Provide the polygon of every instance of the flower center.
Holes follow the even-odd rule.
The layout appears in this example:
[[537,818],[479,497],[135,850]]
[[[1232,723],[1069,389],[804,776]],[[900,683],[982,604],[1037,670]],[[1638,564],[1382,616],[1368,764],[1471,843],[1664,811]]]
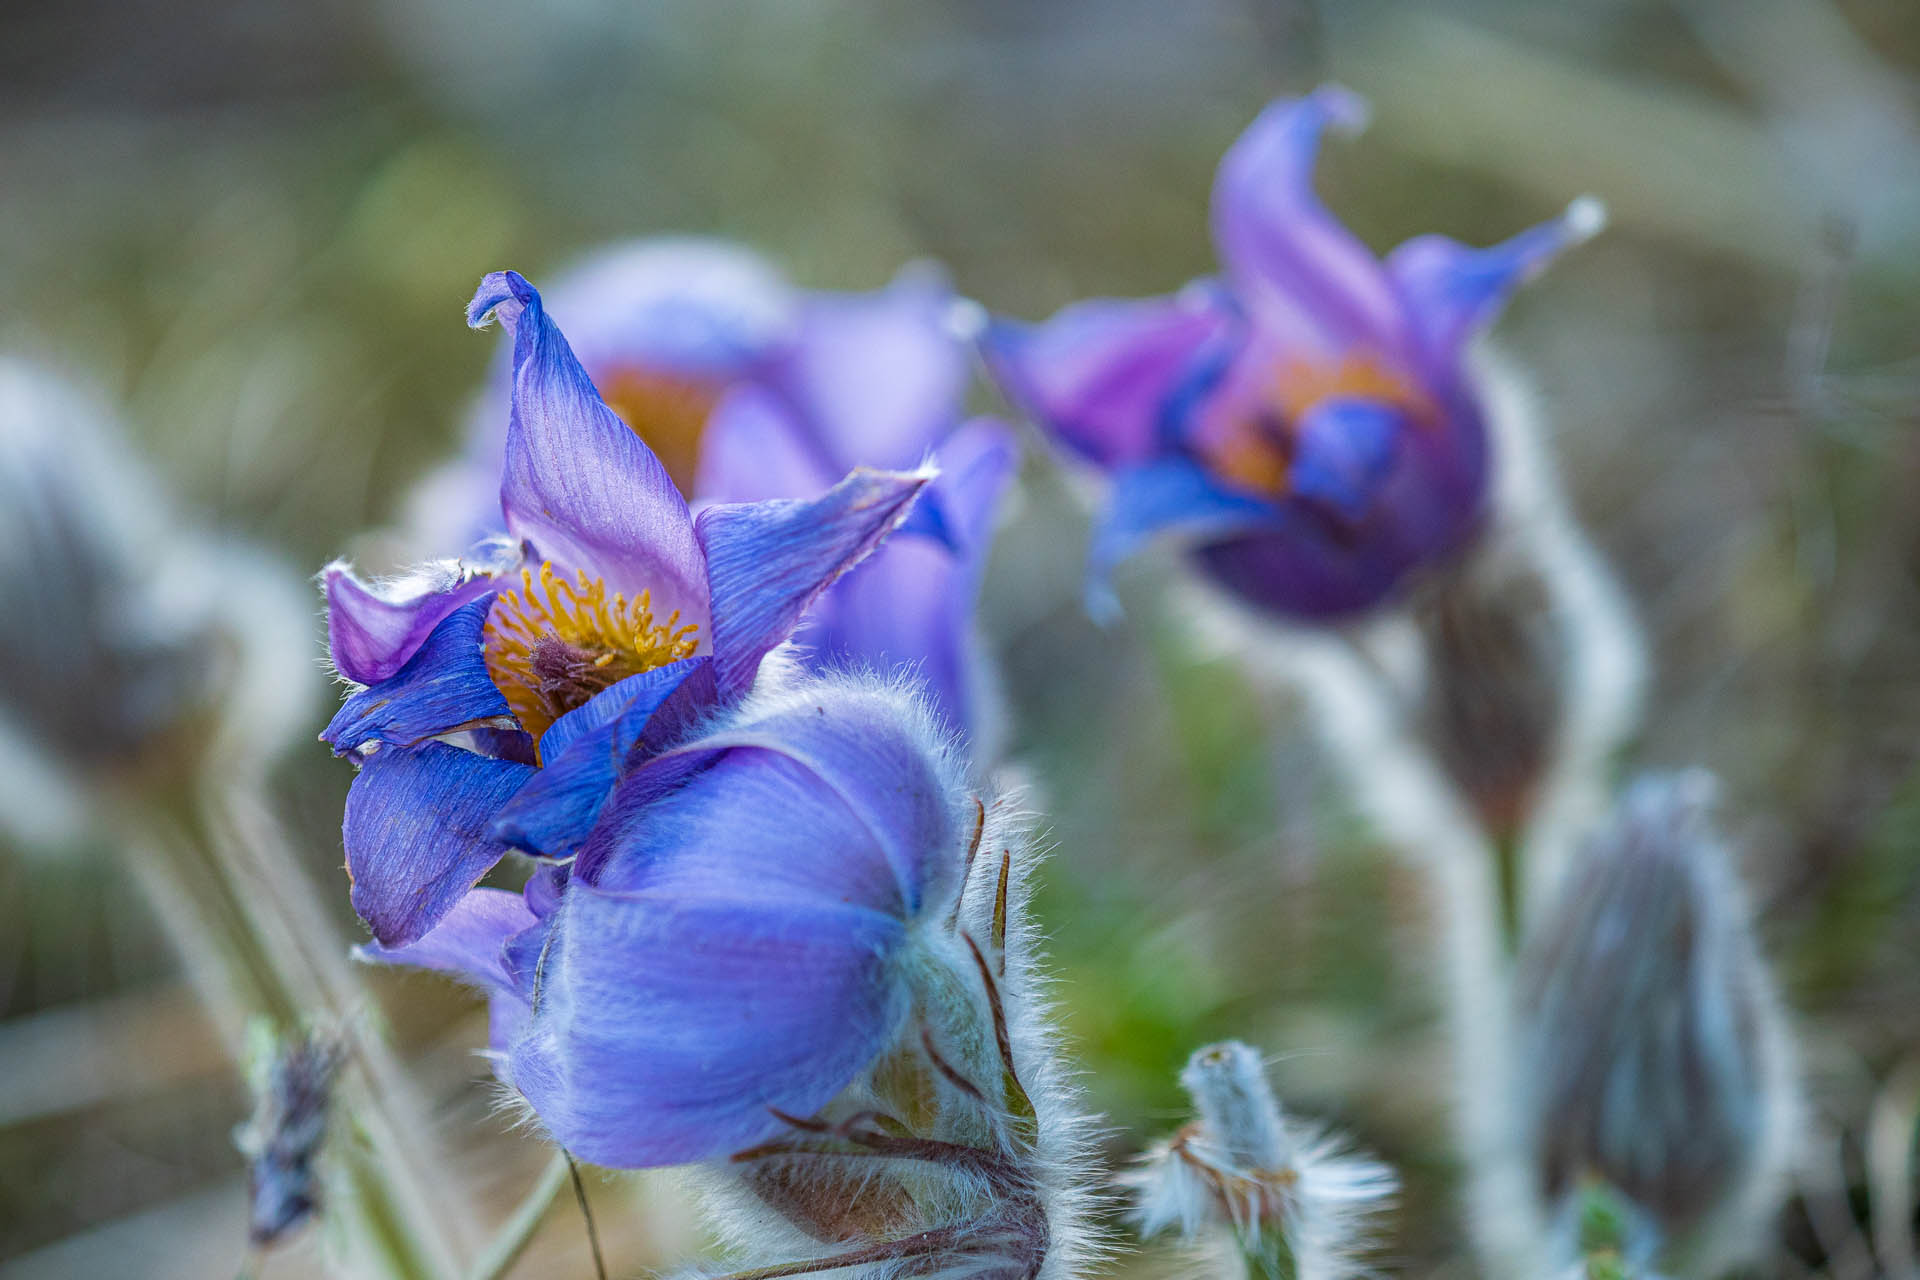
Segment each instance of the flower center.
[[575,582],[558,576],[551,562],[544,562],[537,577],[529,567],[521,570],[521,587],[503,592],[492,605],[484,630],[484,654],[488,672],[523,728],[538,739],[554,721],[620,680],[693,655],[697,647],[696,624],[680,624],[677,609],[663,621],[655,621],[646,591],[630,602],[621,592],[608,596],[604,582],[579,571]]
[[1428,401],[1418,390],[1376,358],[1365,354],[1350,354],[1330,362],[1316,362],[1295,358],[1275,362],[1262,393],[1229,419],[1219,437],[1204,446],[1204,458],[1211,472],[1230,486],[1256,496],[1277,499],[1290,493],[1300,419],[1324,401],[1335,398],[1372,400],[1402,409],[1412,420],[1424,420],[1432,414]]
[[697,473],[700,447],[704,429],[722,389],[710,381],[627,367],[607,377],[601,389],[604,401],[653,451],[683,493],[691,493]]

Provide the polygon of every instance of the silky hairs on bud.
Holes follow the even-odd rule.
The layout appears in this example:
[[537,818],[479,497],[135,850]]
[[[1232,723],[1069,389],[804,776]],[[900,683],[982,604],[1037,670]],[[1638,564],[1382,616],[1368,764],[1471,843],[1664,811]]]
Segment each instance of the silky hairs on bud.
[[1708,821],[1714,780],[1696,771],[1640,779],[1626,790],[1610,819],[1581,848],[1554,904],[1533,928],[1520,961],[1520,1081],[1541,1190],[1571,1217],[1582,1182],[1599,1181],[1629,1200],[1659,1237],[1643,1242],[1642,1254],[1670,1251],[1696,1264],[1730,1261],[1759,1237],[1764,1216],[1775,1208],[1795,1110],[1783,1020],[1729,858]]
[[1367,1273],[1355,1256],[1367,1243],[1372,1219],[1387,1207],[1397,1185],[1391,1169],[1367,1157],[1348,1153],[1337,1137],[1284,1116],[1268,1083],[1261,1055],[1244,1043],[1229,1041],[1201,1048],[1192,1055],[1179,1078],[1194,1104],[1194,1120],[1149,1150],[1139,1167],[1120,1180],[1133,1194],[1132,1218],[1149,1237],[1172,1228],[1190,1240],[1209,1228],[1229,1228],[1247,1259],[1270,1276],[1330,1280]]

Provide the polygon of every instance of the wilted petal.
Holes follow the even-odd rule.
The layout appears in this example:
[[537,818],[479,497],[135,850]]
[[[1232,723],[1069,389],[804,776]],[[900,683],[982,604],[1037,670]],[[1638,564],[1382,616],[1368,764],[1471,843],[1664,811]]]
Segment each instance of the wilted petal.
[[1387,258],[1387,270],[1406,303],[1406,311],[1430,370],[1443,371],[1453,368],[1467,339],[1494,319],[1514,290],[1545,268],[1559,253],[1590,238],[1604,226],[1604,207],[1588,196],[1572,203],[1561,217],[1542,223],[1490,248],[1473,248],[1439,235],[1424,235],[1403,243]]
[[361,582],[340,562],[323,571],[330,649],[334,665],[346,678],[363,685],[375,685],[394,676],[449,613],[494,589],[490,577],[464,573],[451,561],[414,577],[378,587]]
[[687,506],[664,467],[636,434],[607,407],[561,333],[542,308],[538,292],[516,272],[498,272],[486,276],[469,309],[469,322],[477,326],[496,315],[514,336],[513,389],[501,502],[509,532],[531,544],[540,558],[599,577],[630,596],[649,591],[658,614],[680,609],[684,620],[702,624],[707,616],[705,566]]
[[353,907],[383,945],[391,947],[419,940],[508,849],[488,834],[494,816],[534,771],[528,766],[482,756],[438,742],[414,750],[386,749],[371,755],[355,780],[347,800],[343,830]]
[[763,656],[788,638],[810,603],[843,572],[871,552],[900,522],[914,498],[932,477],[933,472],[895,473],[861,468],[816,499],[721,505],[702,510],[696,524],[712,580],[711,632],[716,681],[723,699],[750,689]]
[[649,894],[615,896],[576,882],[567,890],[542,978],[542,1007],[510,1054],[509,1075],[557,1142],[583,1159],[616,1168],[680,1164],[720,1156],[775,1137],[788,1129],[775,1110],[802,1117],[818,1111],[882,1050],[905,1007],[898,985],[887,981],[888,959],[906,936],[901,921],[857,907],[818,904],[767,906]]
[[1237,327],[1232,311],[1213,288],[1201,286],[1168,298],[1144,300],[1095,300],[1073,304],[1036,327],[996,321],[983,340],[983,356],[1008,396],[1070,447],[1100,466],[1115,467],[1142,461],[1158,452],[1165,404],[1197,362],[1222,343],[1230,342]]
[[717,700],[710,659],[703,656],[681,661],[622,680],[554,723],[540,741],[545,764],[501,811],[492,830],[500,840],[524,851],[556,857],[568,856],[586,838],[606,800],[636,753],[667,744]]
[[350,694],[320,737],[341,754],[355,753],[370,743],[408,747],[438,735],[511,714],[505,699],[487,672],[482,649],[482,634],[492,600],[490,596],[466,603],[444,619],[393,678]]
[[1327,86],[1304,98],[1279,101],[1268,107],[1228,150],[1220,165],[1212,196],[1212,220],[1218,253],[1260,328],[1291,342],[1337,351],[1369,346],[1387,355],[1401,350],[1404,321],[1395,291],[1375,256],[1322,206],[1313,189],[1313,168],[1321,136],[1329,124],[1357,128],[1366,118],[1365,102],[1341,87]]
[[379,962],[427,968],[458,977],[484,990],[490,1001],[490,1043],[495,1050],[503,1052],[530,1012],[530,988],[522,984],[505,963],[504,950],[509,940],[540,923],[520,893],[477,887],[461,897],[433,928],[413,942],[391,947],[371,942],[358,954]]

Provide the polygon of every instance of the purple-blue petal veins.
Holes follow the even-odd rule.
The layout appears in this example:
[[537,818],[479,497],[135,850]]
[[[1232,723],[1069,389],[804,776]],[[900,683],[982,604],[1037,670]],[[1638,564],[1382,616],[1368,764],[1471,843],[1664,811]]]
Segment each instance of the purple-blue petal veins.
[[539,918],[520,893],[482,888],[467,893],[430,930],[413,942],[388,947],[376,941],[361,948],[359,954],[367,960],[431,969],[455,976],[481,989],[490,999],[490,1045],[496,1053],[504,1052],[523,1026],[531,1008],[531,986],[508,967],[506,949],[513,938],[538,926]]
[[491,580],[483,576],[463,576],[451,571],[408,583],[395,592],[363,584],[344,565],[336,564],[326,568],[323,577],[327,608],[330,655],[338,672],[358,684],[373,685],[392,677],[411,658],[443,618],[464,604],[492,590]]
[[489,833],[494,815],[534,772],[532,768],[435,742],[416,749],[387,748],[371,754],[355,779],[347,799],[343,832],[353,907],[383,945],[391,947],[415,941],[431,929],[508,850]]
[[587,836],[620,777],[636,762],[658,752],[682,734],[692,722],[718,702],[710,658],[695,657],[625,679],[556,722],[542,739],[543,766],[497,815],[493,835],[515,848],[552,857],[569,857]]
[[460,606],[447,616],[393,677],[350,694],[320,737],[340,755],[355,754],[372,744],[411,747],[430,738],[508,716],[508,703],[488,674],[482,650],[482,633],[493,598],[489,595]]
[[809,605],[839,576],[874,550],[905,516],[909,506],[935,473],[929,470],[901,474],[861,468],[816,499],[719,505],[702,510],[696,524],[711,577],[712,643],[716,681],[722,698],[733,698],[750,688],[763,656],[790,636]]
[[487,275],[468,310],[471,325],[497,317],[513,337],[513,383],[501,501],[508,532],[532,547],[536,557],[569,571],[583,571],[633,598],[646,591],[660,615],[678,609],[683,621],[703,626],[707,616],[705,565],[686,504],[662,463],[604,401],[558,329],[543,311],[538,292],[522,277],[511,271]]
[[[686,745],[639,768],[621,788],[645,799],[602,821],[615,828],[609,852],[590,882],[577,871],[561,894],[540,971],[541,1005],[512,1051],[508,1073],[556,1139],[585,1158],[617,1166],[673,1164],[718,1156],[777,1135],[785,1126],[771,1109],[808,1116],[848,1085],[889,1043],[910,1001],[897,959],[920,912],[942,908],[956,881],[960,816],[922,725],[907,722],[894,696],[823,684],[816,696]],[[704,766],[662,789],[646,775],[675,768],[675,757],[700,759]]]
[[1212,332],[1180,327],[1170,300],[1081,302],[1031,330],[1001,322],[983,340],[986,360],[1006,390],[1064,445],[1116,476],[1110,512],[1098,522],[1089,574],[1095,606],[1111,602],[1101,585],[1111,564],[1160,529],[1179,532],[1210,576],[1255,606],[1285,617],[1328,620],[1374,608],[1422,568],[1456,554],[1480,525],[1488,497],[1488,436],[1464,359],[1467,340],[1491,322],[1512,290],[1601,224],[1598,202],[1577,200],[1564,216],[1489,249],[1472,249],[1433,235],[1409,241],[1382,263],[1322,206],[1313,188],[1314,161],[1326,130],[1363,124],[1365,103],[1333,86],[1269,106],[1222,157],[1213,192],[1212,223],[1224,279],[1182,296],[1219,320]]

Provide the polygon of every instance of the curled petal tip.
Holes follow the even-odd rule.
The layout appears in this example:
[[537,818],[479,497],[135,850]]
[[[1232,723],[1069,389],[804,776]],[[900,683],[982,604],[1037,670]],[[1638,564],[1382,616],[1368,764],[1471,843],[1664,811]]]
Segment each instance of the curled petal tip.
[[1372,113],[1370,105],[1361,95],[1339,84],[1326,84],[1317,89],[1310,95],[1310,99],[1322,113],[1330,126],[1345,134],[1357,134],[1365,130],[1371,121]]
[[944,326],[950,335],[960,342],[971,343],[983,339],[993,322],[988,310],[977,301],[966,298],[955,298],[948,305],[942,318]]
[[489,272],[481,282],[467,309],[467,322],[471,328],[483,328],[496,316],[511,327],[524,307],[539,300],[538,292],[525,277],[514,270]]
[[1597,197],[1587,194],[1578,197],[1569,204],[1562,218],[1569,246],[1579,244],[1591,239],[1605,229],[1608,221],[1608,212],[1605,204]]

